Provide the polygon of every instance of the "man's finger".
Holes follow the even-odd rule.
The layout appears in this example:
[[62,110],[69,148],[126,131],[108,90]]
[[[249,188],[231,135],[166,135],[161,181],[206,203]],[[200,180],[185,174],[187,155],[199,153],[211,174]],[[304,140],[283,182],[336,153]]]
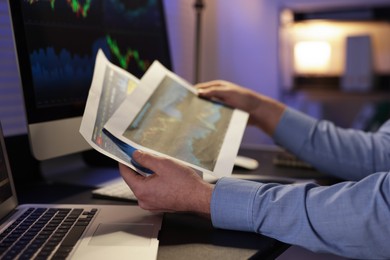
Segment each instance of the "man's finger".
[[154,172],[158,172],[158,171],[160,168],[160,162],[161,158],[151,154],[138,150],[133,153],[133,158],[137,163],[146,168],[149,169]]
[[134,185],[135,185],[144,179],[145,177],[137,173],[133,170],[127,166],[123,164],[119,163],[119,166],[120,172],[123,178],[128,185],[133,189]]

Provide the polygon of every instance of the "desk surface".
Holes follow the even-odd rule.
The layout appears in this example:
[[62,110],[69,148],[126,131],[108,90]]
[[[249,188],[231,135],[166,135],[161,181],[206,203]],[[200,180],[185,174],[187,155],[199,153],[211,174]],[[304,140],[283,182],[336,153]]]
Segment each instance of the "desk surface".
[[[211,221],[202,217],[191,214],[165,213],[159,237],[160,244],[157,259],[183,259],[183,255],[188,259],[219,259],[223,258],[228,259],[273,259],[285,251],[288,247],[288,245],[267,237],[253,233],[216,229],[212,227]],[[20,203],[52,203],[75,204],[136,204],[132,202],[124,202],[91,198],[91,188],[66,184],[56,184],[36,183],[17,188]]]
[[[218,259],[222,258],[231,259],[273,259],[285,251],[289,246],[276,240],[254,233],[225,230],[213,228],[210,220],[192,214],[164,213],[162,228],[159,235],[160,245],[158,255],[158,259],[183,259],[184,254],[187,259]],[[20,184],[17,188],[20,203],[50,203],[79,204],[134,204],[134,202],[124,202],[111,200],[97,199],[92,197],[91,192],[94,187],[89,187],[77,185],[37,182],[39,183]],[[289,178],[306,178],[311,179],[324,177],[322,175],[312,170],[308,170],[291,168],[283,168],[275,167],[272,162],[272,157],[279,151],[271,150],[260,151],[257,149],[241,149],[239,154],[254,158],[258,160],[260,165],[258,169],[254,171],[250,171],[241,169],[235,169],[234,173],[238,174],[263,175],[272,178],[285,176]]]
[[259,146],[261,147],[247,148],[241,148],[238,154],[245,156],[255,159],[259,162],[259,166],[256,170],[252,171],[236,168],[238,169],[234,169],[233,173],[240,174],[244,175],[251,174],[267,177],[271,180],[281,178],[303,179],[319,180],[324,182],[329,181],[334,181],[330,177],[312,169],[303,167],[283,166],[277,166],[274,164],[274,160],[278,154],[287,153],[275,146]]

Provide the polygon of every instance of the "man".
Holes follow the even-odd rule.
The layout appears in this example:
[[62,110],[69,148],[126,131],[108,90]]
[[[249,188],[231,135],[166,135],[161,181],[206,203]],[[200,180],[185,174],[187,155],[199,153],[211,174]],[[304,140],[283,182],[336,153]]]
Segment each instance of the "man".
[[221,101],[231,106],[248,112],[250,116],[249,123],[255,125],[274,138],[275,142],[284,147],[319,170],[348,181],[325,187],[318,186],[314,184],[290,185],[269,184],[225,178],[220,179],[215,186],[205,182],[190,168],[165,158],[161,158],[139,151],[134,154],[134,159],[142,165],[156,172],[150,178],[139,175],[124,165],[120,165],[121,174],[138,199],[140,207],[154,211],[177,212],[192,212],[210,217],[214,227],[220,228],[256,232],[290,244],[298,245],[317,252],[326,252],[352,258],[390,258],[390,198],[390,119],[376,133],[367,133],[356,130],[338,128],[329,122],[316,120],[290,108],[277,101],[226,81],[211,81],[197,86],[200,96]]

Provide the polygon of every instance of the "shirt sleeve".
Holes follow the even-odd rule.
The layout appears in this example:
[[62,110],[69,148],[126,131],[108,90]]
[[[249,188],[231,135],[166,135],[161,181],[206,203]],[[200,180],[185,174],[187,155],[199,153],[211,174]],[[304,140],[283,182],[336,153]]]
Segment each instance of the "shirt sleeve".
[[218,181],[213,192],[211,203],[211,216],[213,225],[219,228],[255,232],[268,236],[287,243],[304,247],[315,252],[327,252],[351,258],[390,259],[390,248],[388,244],[390,237],[390,172],[374,173],[358,182],[344,182],[326,187],[311,183],[286,185],[274,184],[264,184],[252,181],[223,178]]
[[323,120],[317,120],[289,107],[283,115],[277,127],[273,137],[276,143],[285,148],[303,160],[309,163],[322,172],[333,175],[339,178],[347,180],[359,180],[375,172],[386,171],[390,170],[390,119],[375,133],[369,133],[358,130],[339,128],[329,121]]

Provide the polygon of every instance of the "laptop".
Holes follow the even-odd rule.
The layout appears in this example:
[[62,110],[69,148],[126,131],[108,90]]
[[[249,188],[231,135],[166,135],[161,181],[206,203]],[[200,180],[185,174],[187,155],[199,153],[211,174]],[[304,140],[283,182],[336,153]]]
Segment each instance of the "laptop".
[[16,194],[6,150],[3,133],[0,125],[0,240],[0,259],[116,259],[156,259],[159,241],[157,237],[162,224],[162,214],[145,211],[135,205],[95,205],[61,204],[28,204],[18,205]]

